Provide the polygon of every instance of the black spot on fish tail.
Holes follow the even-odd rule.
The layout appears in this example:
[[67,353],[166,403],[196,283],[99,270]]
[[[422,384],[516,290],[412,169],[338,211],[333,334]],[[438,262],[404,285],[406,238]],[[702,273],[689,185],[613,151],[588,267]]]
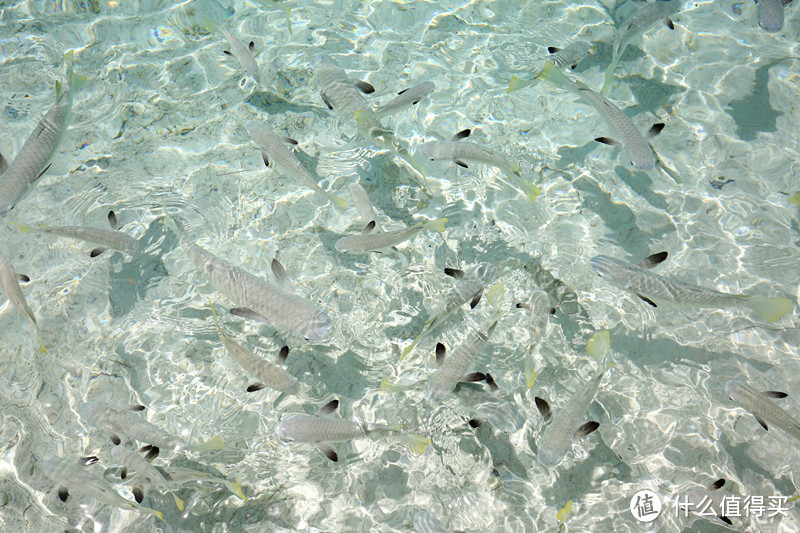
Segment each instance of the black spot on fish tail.
[[134,404],[124,408],[127,410],[138,412],[144,411],[147,408],[143,405],[139,404]]
[[268,156],[264,153],[262,153],[262,158],[265,165],[265,166],[269,167],[270,165],[270,160]]
[[421,100],[422,99],[418,99],[414,101],[413,100],[412,105],[417,105]]
[[365,227],[362,232],[362,234],[366,234],[374,230],[376,226],[376,222],[375,220],[371,220]]
[[552,417],[552,413],[550,405],[547,401],[540,397],[535,397],[535,403],[539,412],[544,418],[545,422],[549,422]]
[[673,30],[675,29],[674,22],[668,17],[666,17],[664,21],[666,26],[671,30]]

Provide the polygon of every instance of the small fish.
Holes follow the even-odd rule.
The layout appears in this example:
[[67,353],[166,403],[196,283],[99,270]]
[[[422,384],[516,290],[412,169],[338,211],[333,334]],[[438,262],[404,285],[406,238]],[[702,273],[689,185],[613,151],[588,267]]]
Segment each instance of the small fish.
[[181,484],[188,482],[208,482],[224,484],[228,491],[244,501],[248,500],[240,484],[225,479],[220,477],[216,477],[206,473],[193,470],[188,468],[176,467],[169,467],[164,470],[169,477],[174,483]]
[[424,97],[435,89],[434,82],[427,81],[403,90],[397,93],[397,97],[383,105],[373,110],[360,110],[355,112],[355,117],[358,122],[362,122],[381,118],[398,112],[406,107],[418,104]]
[[471,135],[471,130],[467,129],[456,133],[451,141],[430,141],[422,144],[418,150],[421,155],[432,161],[443,160],[451,160],[456,164],[464,168],[469,168],[467,162],[473,162],[485,164],[496,167],[506,174],[515,184],[521,188],[532,203],[541,192],[537,186],[521,177],[518,165],[510,163],[500,155],[485,149],[475,143],[461,140]]
[[774,33],[781,31],[784,23],[784,3],[790,3],[782,0],[756,0],[759,25],[765,32]]
[[287,144],[296,145],[297,141],[287,137],[278,136],[267,126],[259,122],[249,121],[246,125],[247,130],[254,142],[259,145],[265,165],[269,167],[273,161],[280,171],[300,185],[307,187],[324,196],[333,202],[340,208],[344,209],[349,205],[347,201],[323,190],[312,176],[302,165],[295,155],[287,148]]
[[376,224],[374,220],[369,223],[362,234],[343,237],[335,243],[335,249],[341,253],[352,254],[361,254],[383,250],[412,239],[424,229],[439,232],[444,232],[447,218],[441,218],[433,220],[425,221],[408,228],[398,230],[381,232],[373,231]]
[[415,514],[413,524],[414,528],[417,533],[465,533],[463,532],[450,529],[445,526],[431,513],[423,511],[420,511]]
[[287,274],[281,264],[274,259],[272,263],[273,274],[278,282],[279,288],[269,284],[264,280],[212,254],[188,239],[173,219],[167,215],[166,223],[178,237],[180,242],[190,259],[200,270],[213,286],[225,294],[238,305],[243,307],[231,309],[231,313],[238,316],[267,323],[276,327],[315,341],[324,339],[330,333],[332,326],[330,318],[312,303],[297,296],[294,292]]
[[428,381],[428,388],[424,399],[431,403],[439,403],[449,394],[454,391],[459,382],[468,382],[485,381],[495,389],[497,386],[490,374],[478,372],[468,373],[478,355],[486,345],[497,325],[497,317],[486,328],[468,334],[461,345],[457,347],[450,356],[446,358],[446,350],[444,345],[440,343],[436,345],[436,359],[438,368]]
[[[548,47],[548,51],[551,55],[547,57],[547,61],[551,62],[557,67],[561,69],[568,67],[574,70],[582,59],[588,55],[591,49],[591,45],[585,41],[577,41],[572,43],[563,49],[555,47]],[[534,78],[530,80],[524,80],[512,75],[508,89],[505,91],[508,93],[528,87],[532,86],[538,83],[541,70],[539,70]]]
[[555,313],[556,309],[550,305],[549,296],[543,291],[537,291],[534,295],[531,303],[517,303],[515,307],[527,309],[531,311],[531,324],[530,326],[531,338],[536,344],[545,336],[549,322],[549,318]]
[[[360,422],[330,418],[323,416],[335,411],[339,404],[338,400],[333,400],[320,408],[315,415],[293,415],[281,420],[276,429],[277,436],[284,440],[307,442],[315,443],[319,451],[332,461],[337,462],[339,456],[329,443],[347,441],[373,434],[388,433],[397,433],[402,430],[402,426],[390,426],[378,424],[364,424]],[[400,439],[406,443],[413,452],[422,454],[430,439],[410,433],[399,434]]]
[[369,224],[371,222],[375,222],[375,231],[380,232],[384,231],[379,221],[365,189],[358,183],[352,183],[349,187],[350,192],[353,203],[361,218],[365,225]]
[[37,337],[40,344],[40,351],[46,353],[47,351],[44,345],[41,333],[36,319],[34,314],[27,303],[17,280],[26,281],[30,281],[28,276],[16,273],[9,259],[4,256],[0,255],[0,288],[9,300],[36,329]]
[[726,383],[725,391],[730,398],[752,414],[765,430],[769,429],[768,423],[781,429],[800,440],[800,422],[774,403],[770,398],[785,398],[788,394],[777,391],[760,392],[739,380],[731,380]]
[[[246,387],[248,392],[258,391],[266,387],[291,395],[297,394],[300,389],[300,383],[284,369],[257,355],[237,343],[223,332],[219,324],[213,305],[211,305],[212,314],[221,340],[230,354],[244,369],[257,378],[259,382]],[[290,350],[287,345],[280,350],[279,361],[284,362]]]
[[641,170],[649,170],[654,168],[656,164],[656,158],[653,150],[647,140],[660,133],[664,126],[662,122],[651,127],[646,137],[641,134],[629,117],[621,111],[603,95],[591,90],[581,82],[575,82],[551,64],[547,64],[540,75],[544,79],[563,89],[573,92],[587,104],[593,107],[609,126],[617,138],[599,137],[594,140],[606,144],[624,147],[627,152],[634,167]]
[[51,479],[61,485],[58,490],[58,495],[61,501],[66,502],[69,496],[69,491],[90,497],[103,503],[127,510],[132,510],[151,514],[163,520],[161,512],[142,506],[121,496],[110,486],[101,479],[91,475],[84,467],[72,461],[59,457],[49,457],[43,464],[44,473]]
[[33,184],[50,168],[52,159],[56,153],[66,133],[71,116],[73,97],[86,82],[86,78],[78,75],[73,71],[73,51],[69,51],[64,58],[68,68],[68,79],[66,87],[62,87],[60,83],[56,81],[56,103],[34,129],[14,159],[0,177],[0,216],[11,210]]
[[251,75],[256,82],[260,84],[259,71],[258,66],[253,55],[255,51],[255,43],[251,40],[247,47],[242,43],[233,35],[225,29],[216,25],[210,20],[206,19],[206,29],[210,32],[219,31],[228,42],[230,46],[230,50],[224,50],[225,54],[236,58],[247,73]]
[[144,406],[135,406],[125,409],[120,409],[98,402],[88,402],[78,409],[79,416],[87,423],[107,433],[114,444],[119,444],[123,441],[120,435],[167,450],[172,453],[184,450],[197,452],[222,449],[225,445],[220,438],[216,436],[205,442],[193,445],[181,439],[169,435],[134,412],[144,410]]
[[580,388],[554,416],[547,401],[539,397],[534,398],[538,409],[546,421],[553,420],[544,430],[538,444],[538,460],[543,466],[553,467],[559,464],[566,454],[574,438],[580,438],[590,434],[599,427],[599,423],[595,421],[583,423],[585,414],[597,391],[604,375],[613,362],[596,373],[594,377]]
[[614,78],[614,72],[623,53],[631,41],[635,39],[654,26],[658,22],[663,20],[667,28],[674,29],[674,25],[670,17],[679,11],[681,4],[681,0],[657,0],[644,6],[624,20],[617,30],[612,55],[612,60],[605,73],[604,85],[601,92],[607,95]]
[[[178,487],[174,482],[170,483],[159,470],[152,466],[148,460],[141,456],[136,452],[121,445],[116,445],[111,450],[112,457],[124,465],[120,475],[121,479],[125,479],[129,470],[133,470],[152,483],[159,485],[172,495],[177,506],[180,511],[184,511],[184,502],[175,493]],[[141,503],[142,492],[134,492],[137,502]],[[133,489],[136,491],[141,489]]]
[[667,257],[667,252],[661,252],[648,257],[636,265],[602,255],[592,258],[589,263],[598,275],[615,285],[630,291],[651,306],[656,307],[659,302],[669,302],[690,304],[702,307],[724,308],[729,307],[749,307],[766,320],[771,322],[779,320],[794,306],[791,299],[779,297],[758,297],[747,295],[725,293],[710,289],[702,288],[658,275],[647,270],[664,261]]
[[689,511],[704,517],[715,516],[727,524],[732,526],[732,521],[723,513],[727,507],[724,503],[724,499],[729,499],[734,495],[726,490],[720,490],[726,483],[726,479],[719,479],[708,487],[707,489],[691,491],[678,497],[678,502],[681,508],[685,511]]
[[445,274],[455,278],[459,281],[454,288],[449,292],[444,302],[431,316],[425,323],[423,330],[403,352],[401,360],[413,350],[423,336],[445,321],[451,314],[465,303],[470,302],[470,307],[474,308],[480,302],[484,289],[494,278],[496,274],[496,267],[489,263],[481,263],[466,272],[457,269],[445,268]]
[[116,216],[114,211],[110,211],[107,218],[114,229],[110,230],[83,226],[71,226],[55,227],[39,223],[37,228],[12,222],[17,225],[22,233],[41,233],[77,239],[100,245],[89,252],[91,257],[97,257],[109,248],[116,250],[133,254],[138,250],[138,240],[123,232],[116,230]]
[[[375,90],[373,86],[364,81],[351,79],[329,56],[321,53],[314,55],[312,67],[318,88],[322,98],[327,107],[345,117],[354,117],[357,112],[371,112],[370,106],[362,94],[372,94]],[[377,118],[358,122],[359,128],[375,136],[379,131]]]

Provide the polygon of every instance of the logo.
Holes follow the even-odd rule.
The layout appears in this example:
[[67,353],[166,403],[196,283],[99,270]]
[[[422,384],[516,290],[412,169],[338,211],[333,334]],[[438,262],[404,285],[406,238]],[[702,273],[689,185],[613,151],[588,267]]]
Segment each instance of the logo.
[[660,500],[656,493],[650,490],[645,489],[637,492],[630,501],[630,510],[635,519],[641,522],[651,522],[658,517],[662,509],[662,505]]

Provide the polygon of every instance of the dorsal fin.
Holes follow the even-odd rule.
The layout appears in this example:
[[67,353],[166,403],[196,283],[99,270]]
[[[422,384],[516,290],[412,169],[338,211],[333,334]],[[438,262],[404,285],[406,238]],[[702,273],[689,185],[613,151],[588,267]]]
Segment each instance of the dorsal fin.
[[542,398],[537,396],[535,398],[535,402],[538,410],[543,417],[546,423],[552,418],[552,412],[549,404],[546,400]]
[[645,258],[636,265],[641,268],[646,269],[652,268],[666,260],[668,256],[668,252],[662,251],[651,255]]
[[452,137],[452,141],[456,141],[469,137],[471,133],[471,129],[465,129],[458,132]]
[[374,230],[376,226],[376,222],[375,220],[371,220],[365,227],[362,232],[362,234],[365,234],[369,233]]
[[285,345],[280,350],[278,356],[278,361],[280,364],[284,364],[288,357],[289,351],[289,347]]
[[711,491],[717,490],[721,488],[725,485],[726,481],[724,478],[721,478],[716,481],[707,488]]
[[271,263],[271,269],[274,276],[276,280],[283,290],[290,292],[294,292],[290,279],[282,264],[275,257]]
[[118,230],[120,226],[115,212],[111,209],[108,213],[107,218],[110,225],[114,230]]
[[339,403],[339,399],[334,399],[329,402],[321,407],[319,409],[316,413],[317,416],[323,416],[332,413],[338,409]]
[[436,358],[436,362],[437,366],[441,366],[444,361],[446,354],[446,349],[445,345],[441,343],[437,343],[435,352]]

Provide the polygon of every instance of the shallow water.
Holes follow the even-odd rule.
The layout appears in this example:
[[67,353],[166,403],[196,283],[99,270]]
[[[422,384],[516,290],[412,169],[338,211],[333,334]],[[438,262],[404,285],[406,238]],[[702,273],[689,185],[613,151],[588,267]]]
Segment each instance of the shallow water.
[[[593,141],[610,133],[594,110],[548,82],[507,95],[508,80],[540,67],[548,47],[588,38],[595,49],[570,75],[597,89],[612,55],[613,14],[631,7],[564,2],[288,1],[291,23],[275,2],[91,2],[20,1],[0,4],[0,150],[10,161],[53,101],[54,81],[65,79],[64,53],[75,49],[75,70],[91,80],[76,96],[70,130],[50,171],[0,224],[0,252],[32,279],[22,290],[41,327],[48,353],[39,354],[34,329],[9,303],[0,307],[0,524],[4,531],[412,531],[416,512],[428,511],[453,530],[549,532],[559,527],[556,512],[572,500],[566,531],[718,531],[728,526],[716,518],[685,517],[671,506],[678,496],[724,477],[735,495],[795,495],[800,462],[796,441],[778,427],[766,431],[724,394],[728,379],[747,379],[758,389],[794,392],[799,337],[797,305],[777,323],[767,323],[745,308],[652,307],[595,275],[588,260],[599,253],[636,262],[653,252],[670,252],[659,273],[720,291],[797,298],[800,269],[798,206],[788,200],[797,191],[798,143],[796,7],[788,6],[783,31],[769,35],[758,26],[754,3],[685,2],[672,31],[659,24],[627,47],[609,97],[643,130],[662,120],[667,127],[650,142],[663,163],[681,176],[679,184],[660,171],[636,172],[624,151]],[[228,446],[217,452],[162,454],[154,465],[189,467],[240,482],[250,500],[242,502],[220,485],[188,483],[177,492],[187,505],[183,513],[156,487],[146,491],[144,504],[164,512],[164,522],[76,495],[63,504],[41,466],[47,457],[99,456],[101,464],[87,467],[132,499],[131,490],[118,480],[107,434],[82,422],[75,411],[86,401],[147,405],[143,418],[194,443],[219,434]],[[472,127],[471,140],[505,156],[544,191],[533,205],[492,167],[425,161],[426,182],[391,150],[359,136],[354,121],[327,110],[314,83],[311,58],[325,51],[350,75],[376,87],[369,103],[388,101],[405,88],[430,79],[437,88],[417,105],[380,122],[413,152],[422,143]],[[165,206],[201,247],[271,281],[270,263],[276,255],[288,271],[297,294],[315,303],[333,319],[332,335],[314,344],[226,312],[237,305],[208,283],[164,225]],[[494,395],[482,384],[464,384],[438,407],[423,401],[437,341],[451,349],[495,313],[485,299],[472,311],[465,305],[400,362],[401,354],[455,283],[442,269],[470,267],[485,260],[496,265],[506,291],[500,322],[474,369],[490,372],[501,389]],[[364,228],[353,205],[344,211],[265,165],[243,124],[256,119],[297,140],[299,160],[319,177],[321,187],[345,198],[353,181],[364,185],[387,231],[441,216],[449,218],[445,234],[427,232],[387,253],[353,256],[336,253],[335,240]],[[562,464],[548,470],[535,460],[543,424],[533,400],[544,396],[557,410],[599,367],[584,348],[592,333],[610,329],[613,362],[585,419],[600,421],[599,431],[575,442]],[[280,441],[273,431],[289,414],[310,413],[334,397],[341,401],[336,417],[402,426],[433,440],[421,457],[393,436],[336,444],[340,462],[331,463],[310,444]],[[285,397],[274,391],[244,392],[254,380],[225,352],[214,327],[208,302],[212,299],[229,336],[271,359],[285,343],[291,347],[287,370],[308,386],[299,396]],[[141,246],[132,257],[112,251],[90,259],[90,243],[19,232],[13,222],[105,226],[109,208]],[[254,45],[262,83],[246,77],[221,34],[205,30],[207,18]],[[514,304],[529,301],[542,289],[557,309],[544,339],[532,339],[530,314]],[[628,509],[632,496],[643,487],[656,491],[665,509],[650,526],[636,521]],[[783,518],[731,518],[738,531],[800,530],[800,514],[793,506]],[[379,390],[382,378],[413,387],[395,394]],[[800,412],[800,401],[793,394],[778,403],[790,413]],[[534,387],[525,387],[525,361],[538,373]],[[474,416],[489,421],[475,431],[466,422]]]

